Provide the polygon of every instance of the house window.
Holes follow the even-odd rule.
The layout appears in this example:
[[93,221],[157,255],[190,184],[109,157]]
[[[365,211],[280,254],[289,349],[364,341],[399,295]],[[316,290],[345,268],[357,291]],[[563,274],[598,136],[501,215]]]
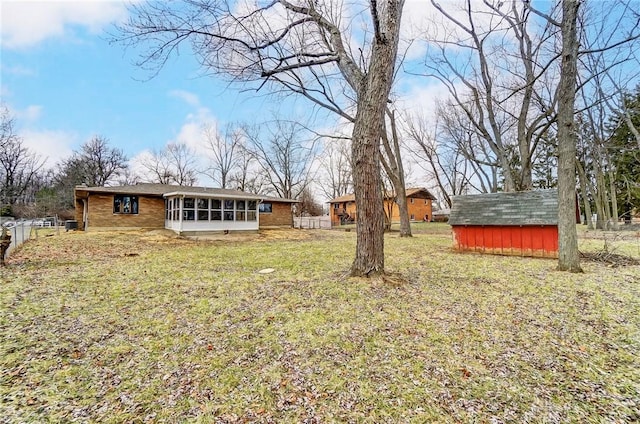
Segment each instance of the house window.
[[424,202],[425,205],[428,205],[428,199],[425,199]]
[[413,204],[414,202],[414,198],[410,198],[410,203]]
[[272,203],[260,203],[259,208],[259,212],[262,213],[272,213]]
[[253,200],[251,200],[247,202],[247,221],[256,221],[257,217],[257,201]]
[[225,221],[233,221],[234,219],[234,200],[224,200],[224,204],[223,217]]
[[335,210],[339,209],[339,203],[334,203],[334,209],[337,209]]
[[198,200],[197,198],[197,220],[200,221],[208,221],[209,219],[209,199],[203,199],[199,198]]
[[183,201],[183,220],[187,221],[191,221],[195,220],[195,198],[184,198]]
[[210,205],[211,209],[211,218],[209,218],[213,221],[218,221],[222,220],[222,203],[220,199],[211,199]]
[[238,200],[237,202],[236,200],[236,221],[245,221],[246,219],[246,201],[242,200]]
[[114,195],[114,207],[113,212],[117,214],[138,214],[138,196],[120,195]]
[[415,215],[413,214],[411,214],[410,217],[411,220],[415,220]]

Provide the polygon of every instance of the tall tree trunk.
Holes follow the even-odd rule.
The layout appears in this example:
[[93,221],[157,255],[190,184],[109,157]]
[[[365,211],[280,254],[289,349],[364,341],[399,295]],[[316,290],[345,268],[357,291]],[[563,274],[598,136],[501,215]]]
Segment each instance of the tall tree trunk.
[[588,193],[588,187],[586,174],[582,165],[578,160],[576,164],[578,172],[580,188],[584,205],[585,216],[585,220],[588,229],[595,229],[594,224],[592,218],[592,213]]
[[[351,276],[372,276],[384,273],[384,216],[380,161],[379,143],[382,136],[385,109],[392,83],[397,51],[402,6],[402,2],[387,1],[386,19],[382,26],[376,21],[376,31],[369,69],[358,90],[357,109],[352,136],[352,155],[354,191],[357,211],[356,224],[357,234],[356,255],[351,268]],[[371,3],[374,20],[378,19],[375,3]]]
[[[608,229],[611,216],[609,206],[609,201],[608,190],[602,168],[599,162],[598,163],[593,171],[595,171],[596,185],[598,195],[597,198],[600,206],[598,214],[599,214],[597,228],[602,229]],[[601,159],[598,156],[598,162]]]
[[[388,135],[386,128],[383,130],[382,139],[382,144],[385,154],[381,154],[381,162],[393,186],[396,202],[398,204],[400,221],[400,237],[412,237],[410,221],[408,210],[403,164],[401,159],[400,144],[395,117],[395,112],[387,110],[386,114],[389,116],[391,129],[391,141]],[[388,220],[391,221],[391,213]]]
[[610,169],[608,172],[610,188],[611,206],[611,221],[613,229],[617,229],[618,225],[619,216],[618,215],[618,208],[616,192],[615,181],[615,176],[613,170]]
[[577,13],[579,5],[579,0],[562,0],[562,10],[563,10],[561,27],[562,41],[562,50],[561,73],[558,89],[558,187],[559,207],[558,218],[559,240],[559,254],[558,269],[562,271],[581,272],[577,239],[575,194],[576,182],[576,147],[577,141],[575,130],[574,110],[576,90],[577,62],[578,41],[577,36]]

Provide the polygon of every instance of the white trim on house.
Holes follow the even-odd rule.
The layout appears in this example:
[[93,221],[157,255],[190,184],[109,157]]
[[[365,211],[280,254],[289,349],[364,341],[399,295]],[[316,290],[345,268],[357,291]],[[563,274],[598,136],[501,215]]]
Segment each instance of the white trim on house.
[[[165,227],[178,233],[240,231],[257,231],[259,227],[259,207],[262,197],[254,196],[218,195],[206,193],[173,192],[163,195],[165,202]],[[184,198],[194,199],[193,207],[185,208]],[[207,208],[200,208],[198,200],[206,200]],[[219,207],[213,207],[213,200],[219,200]],[[238,202],[244,202],[244,209],[238,209]],[[229,208],[224,204],[229,201],[233,202],[233,207]],[[206,214],[207,219],[201,219],[201,213]],[[220,219],[213,219],[214,213]],[[237,217],[241,215],[241,220]]]
[[203,192],[187,191],[176,191],[163,194],[164,198],[171,197],[179,196],[186,197],[198,197],[203,198],[238,199],[253,200],[262,201],[266,196],[250,195],[252,194],[243,195],[221,194]]

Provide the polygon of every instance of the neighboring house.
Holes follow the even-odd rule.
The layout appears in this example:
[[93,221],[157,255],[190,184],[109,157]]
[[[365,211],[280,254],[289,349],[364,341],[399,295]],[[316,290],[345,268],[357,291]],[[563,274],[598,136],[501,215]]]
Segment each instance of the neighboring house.
[[298,201],[268,197],[232,190],[201,187],[193,187],[157,184],[138,184],[114,187],[96,187],[76,186],[75,191],[75,214],[79,230],[104,230],[150,228],[164,228],[186,235],[210,232],[254,230],[279,227],[291,227],[293,223],[292,205]]
[[[432,221],[432,201],[437,199],[426,189],[424,188],[406,188],[408,212],[411,220],[426,221]],[[354,222],[357,215],[355,200],[355,196],[352,194],[333,199],[329,201],[331,222],[333,226]],[[395,195],[387,195],[384,199],[384,208],[387,215],[391,209],[391,221],[396,222],[400,220],[399,212],[399,208],[395,201]]]
[[494,254],[558,258],[558,197],[557,190],[548,190],[470,195],[453,197],[449,220],[453,231],[455,249],[462,251],[472,251]]

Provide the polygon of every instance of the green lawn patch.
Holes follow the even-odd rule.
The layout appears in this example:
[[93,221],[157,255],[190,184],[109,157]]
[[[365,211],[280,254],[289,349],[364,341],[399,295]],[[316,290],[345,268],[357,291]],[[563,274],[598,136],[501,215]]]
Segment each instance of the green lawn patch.
[[[450,234],[442,224],[426,223],[409,240],[390,233],[386,237],[387,267],[407,280],[402,286],[345,277],[355,250],[355,231],[274,231],[251,236],[192,241],[149,232],[88,233],[71,232],[28,242],[10,257],[8,267],[0,270],[0,417],[9,422],[252,422],[263,423],[338,422],[630,422],[640,420],[640,267],[584,262],[585,274],[559,273],[554,260],[454,253]],[[624,251],[632,256],[638,241],[631,239]],[[258,274],[264,268],[275,268],[273,273]]]

